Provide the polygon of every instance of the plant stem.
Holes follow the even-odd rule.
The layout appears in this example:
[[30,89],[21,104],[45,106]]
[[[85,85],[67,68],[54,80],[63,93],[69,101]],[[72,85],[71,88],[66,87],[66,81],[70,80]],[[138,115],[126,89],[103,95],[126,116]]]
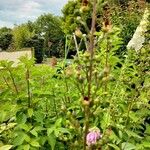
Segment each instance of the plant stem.
[[28,101],[28,106],[30,109],[31,105],[31,98],[30,85],[30,81],[29,83],[30,76],[29,69],[27,69],[26,74],[27,87]]
[[79,55],[79,47],[78,46],[76,37],[74,33],[73,32],[73,36],[74,40],[77,53],[78,57]]
[[12,73],[10,69],[8,69],[8,71],[12,80],[13,84],[14,87],[17,95],[19,94],[19,92],[17,86],[15,82],[15,80]]
[[58,118],[57,106],[56,105],[55,96],[54,89],[52,89],[54,98],[53,101],[54,99],[54,107],[57,118]]
[[7,81],[7,80],[3,75],[3,78],[7,86],[7,87],[11,89],[11,87]]
[[[88,49],[90,53],[90,62],[89,75],[87,79],[88,83],[88,100],[91,101],[91,88],[92,80],[93,68],[93,64],[94,48],[94,36],[96,21],[96,8],[97,0],[94,0],[93,8],[92,21],[91,29],[90,34],[90,40],[89,49]],[[91,105],[87,106],[84,108],[85,118],[85,127],[84,138],[83,145],[83,149],[86,150],[86,137],[88,132],[89,126],[89,122],[90,110],[90,106]]]
[[[109,45],[109,41],[107,36],[107,40],[106,53],[106,57],[105,64],[105,68],[108,69],[108,59]],[[105,92],[107,92],[107,80],[105,82]],[[108,72],[105,72],[105,76],[107,79],[108,76]]]

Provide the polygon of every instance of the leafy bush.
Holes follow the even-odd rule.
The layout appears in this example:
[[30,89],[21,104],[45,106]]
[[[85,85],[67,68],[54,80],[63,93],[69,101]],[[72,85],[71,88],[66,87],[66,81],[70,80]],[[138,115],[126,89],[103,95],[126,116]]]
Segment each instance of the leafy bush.
[[34,32],[32,31],[30,31],[30,29],[28,25],[27,24],[23,24],[19,26],[16,26],[14,27],[12,32],[13,36],[13,42],[15,49],[20,50],[18,49],[24,48],[26,41],[34,36]]
[[42,38],[37,37],[39,36],[36,36],[32,37],[33,38],[27,40],[25,44],[25,47],[33,47],[34,49],[34,56],[36,60],[36,63],[42,63],[43,59],[44,52],[43,51],[44,39]]
[[7,50],[12,41],[12,36],[11,29],[7,28],[3,27],[5,28],[1,28],[0,31],[0,48],[3,50]]
[[[116,52],[124,40],[119,37],[121,30],[110,24],[104,24],[102,31],[95,32],[96,19],[95,21],[96,0],[93,7],[92,27],[87,39],[89,44],[87,50],[83,51],[78,51],[71,65],[65,67],[66,58],[54,68],[46,65],[35,66],[33,60],[26,57],[21,57],[20,62],[16,68],[12,67],[13,62],[1,61],[0,92],[0,101],[2,105],[0,105],[1,112],[0,121],[0,145],[4,146],[8,149],[12,148],[18,150],[23,149],[27,150],[48,149],[55,150],[59,149],[76,150],[92,150],[99,149],[106,150],[110,149],[115,150],[150,150],[150,130],[149,126],[150,122],[149,118],[150,114],[149,99],[150,94],[149,91],[150,84],[149,71],[149,48],[147,42],[139,51],[128,50],[126,55],[120,58]],[[57,68],[62,68],[58,73]]]
[[[85,133],[85,129],[88,122],[88,127],[91,128],[95,126],[99,128],[102,135],[101,139],[97,141],[97,144],[93,145],[93,149],[97,148],[106,149],[129,149],[144,150],[149,149],[149,139],[150,135],[148,122],[146,122],[149,115],[149,108],[148,99],[149,95],[148,91],[149,87],[148,62],[150,61],[148,57],[148,52],[143,48],[140,53],[136,53],[131,49],[123,62],[114,54],[122,40],[117,37],[119,33],[119,29],[115,29],[110,35],[105,33],[98,33],[104,37],[98,46],[93,57],[92,62],[93,67],[92,72],[92,76],[90,77],[90,52],[80,53],[79,57],[76,57],[73,64],[63,70],[61,74],[56,72],[57,68],[51,68],[45,65],[41,66],[33,66],[33,60],[29,60],[25,57],[22,56],[20,65],[16,68],[11,68],[12,62],[0,62],[3,69],[1,72],[1,115],[0,122],[1,120],[1,135],[0,139],[2,145],[7,144],[12,145],[14,149],[46,149],[51,147],[51,149],[83,149],[83,138]],[[107,36],[110,36],[109,40],[109,44],[110,49],[106,52],[108,40]],[[89,89],[90,85],[90,100],[88,96]],[[57,65],[59,66],[63,66],[63,62]]]
[[37,34],[44,38],[44,44],[43,46],[45,54],[49,57],[54,56],[58,57],[58,58],[64,55],[63,51],[64,47],[64,34],[61,28],[61,18],[57,16],[51,15],[53,14],[47,13],[49,14],[44,14],[38,17],[36,21],[34,22],[35,28],[34,27],[36,34]]

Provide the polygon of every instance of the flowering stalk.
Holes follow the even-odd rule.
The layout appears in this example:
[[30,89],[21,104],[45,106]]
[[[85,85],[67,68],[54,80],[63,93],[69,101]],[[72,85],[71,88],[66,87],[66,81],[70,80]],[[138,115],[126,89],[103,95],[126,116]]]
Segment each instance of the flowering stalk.
[[94,0],[93,8],[92,21],[91,29],[90,34],[90,42],[88,50],[90,53],[90,60],[89,75],[87,79],[88,83],[88,95],[86,99],[84,99],[84,101],[88,101],[89,103],[89,105],[85,106],[84,110],[85,116],[85,121],[84,126],[85,124],[84,140],[83,144],[84,150],[86,150],[86,137],[88,132],[89,126],[89,122],[90,110],[91,94],[91,88],[92,80],[93,68],[93,64],[94,48],[94,36],[96,21],[96,8],[97,0]]

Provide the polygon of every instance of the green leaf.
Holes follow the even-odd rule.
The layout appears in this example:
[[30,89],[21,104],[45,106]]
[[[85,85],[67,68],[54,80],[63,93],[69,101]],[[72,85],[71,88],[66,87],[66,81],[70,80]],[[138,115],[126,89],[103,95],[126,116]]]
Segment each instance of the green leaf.
[[37,141],[33,140],[29,143],[34,147],[40,147],[39,143]]
[[50,136],[50,134],[54,131],[54,127],[50,127],[52,128],[48,128],[47,131],[47,135]]
[[67,129],[63,128],[56,128],[54,131],[56,137],[58,137],[60,133],[64,134],[65,133],[71,134],[70,133]]
[[30,149],[30,145],[28,143],[27,145],[23,145],[23,149],[25,150],[29,150]]
[[7,129],[9,129],[13,128],[18,124],[16,123],[10,123],[7,125]]
[[49,136],[48,137],[48,142],[50,145],[52,150],[56,149],[55,148],[56,141],[56,137],[52,134]]
[[32,117],[33,113],[33,109],[31,108],[29,108],[28,111],[28,116],[31,117]]
[[103,129],[107,128],[110,124],[111,119],[110,118],[110,114],[106,112],[106,114],[105,112],[101,121],[101,128]]
[[58,128],[57,130],[62,133],[66,133],[71,134],[68,129],[64,128]]
[[35,118],[37,122],[43,123],[44,115],[43,113],[38,111],[39,112],[34,113]]
[[30,140],[30,135],[29,137],[26,133],[25,136],[25,140],[26,142],[30,142],[31,138]]
[[26,124],[21,124],[18,126],[22,129],[23,129],[28,132],[31,128],[32,127],[30,127]]
[[145,133],[150,135],[150,125],[148,124],[146,124],[146,128]]
[[1,111],[0,120],[0,122],[3,122],[5,120],[7,113],[5,111]]
[[143,137],[141,137],[137,134],[134,132],[129,130],[125,130],[129,137],[132,137],[141,139]]
[[129,117],[135,122],[136,122],[140,119],[137,115],[136,113],[132,112],[130,112]]
[[32,135],[35,135],[33,136],[38,137],[38,134],[35,129],[34,129],[30,131]]
[[18,125],[19,124],[24,124],[26,122],[27,118],[25,114],[21,112],[22,113],[18,112],[20,113],[17,113],[16,117]]
[[43,130],[43,127],[39,126],[35,126],[35,128],[33,128],[37,131],[39,131]]
[[55,125],[56,127],[60,126],[62,122],[62,118],[60,118],[56,120]]
[[44,143],[47,142],[47,136],[40,136],[39,141],[40,144],[42,145],[46,144]]
[[17,137],[15,138],[13,143],[14,143],[15,146],[22,145],[25,139],[26,135],[27,134],[22,133],[18,133]]
[[111,147],[115,149],[113,150],[120,150],[120,149],[117,145],[113,144],[107,144]]
[[121,141],[119,137],[112,131],[111,136],[110,134],[109,139],[113,140],[111,141],[116,141],[118,143],[122,142]]
[[150,142],[143,142],[142,145],[147,148],[150,148]]
[[122,143],[122,150],[132,150],[136,149],[136,146],[130,143],[126,142]]
[[5,146],[1,146],[0,149],[1,150],[9,150],[14,146],[12,145],[3,145]]

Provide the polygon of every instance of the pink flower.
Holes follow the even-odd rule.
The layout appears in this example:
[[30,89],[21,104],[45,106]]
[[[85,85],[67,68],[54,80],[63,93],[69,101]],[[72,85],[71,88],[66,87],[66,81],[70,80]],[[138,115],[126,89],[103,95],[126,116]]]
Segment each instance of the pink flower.
[[102,136],[99,129],[95,127],[95,128],[90,129],[90,131],[87,135],[86,140],[87,145],[90,146],[96,144],[97,141],[101,138],[102,138]]

